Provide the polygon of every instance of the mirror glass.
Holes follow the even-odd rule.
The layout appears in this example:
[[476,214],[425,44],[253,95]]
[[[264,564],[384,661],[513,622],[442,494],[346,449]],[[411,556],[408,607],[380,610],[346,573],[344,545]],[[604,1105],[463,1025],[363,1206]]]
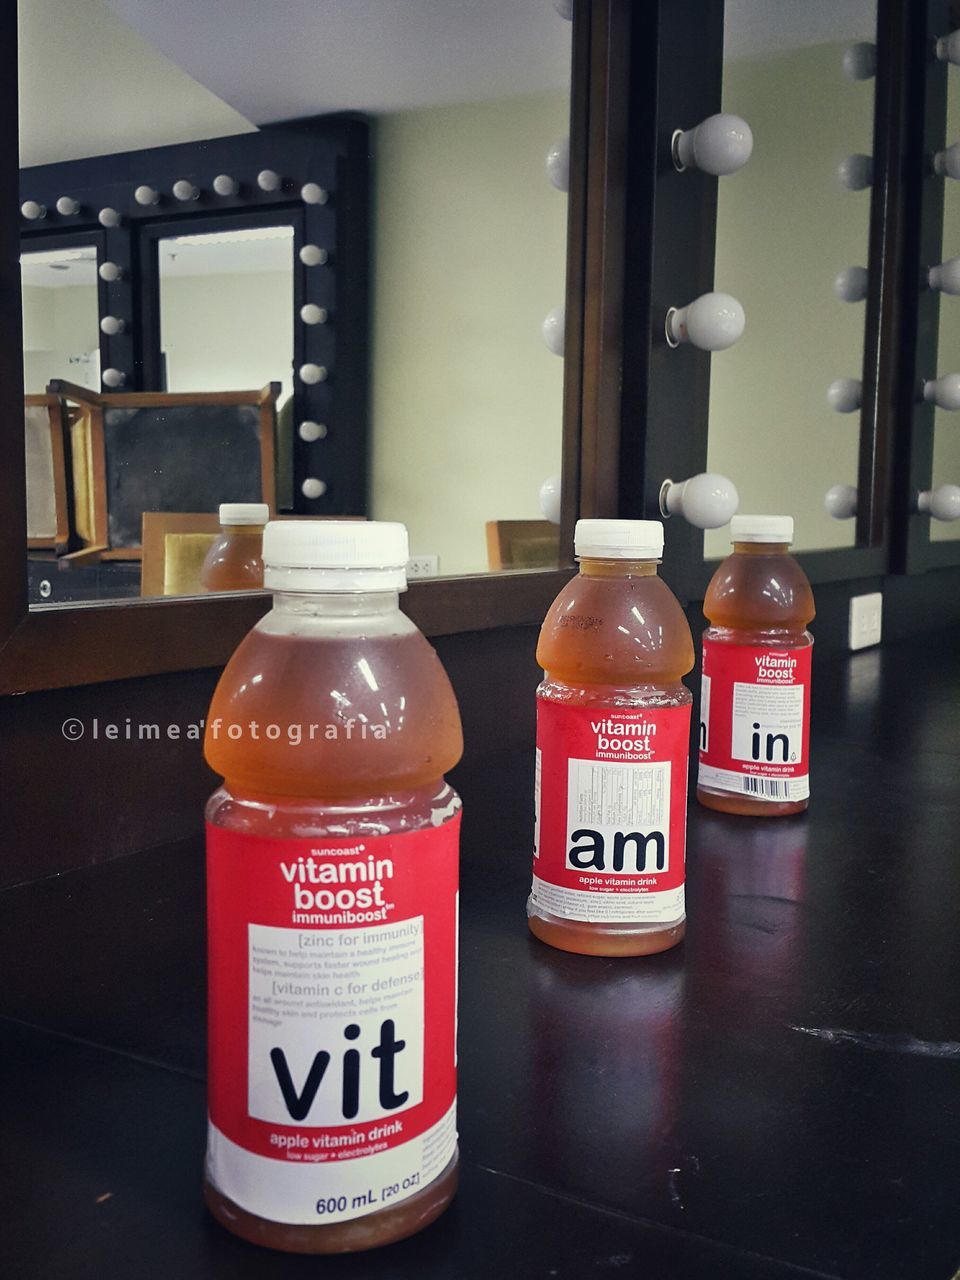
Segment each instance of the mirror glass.
[[24,389],[26,394],[43,394],[52,378],[64,379],[94,390],[100,387],[99,320],[96,245],[91,245],[24,252],[21,256],[21,274],[24,360]]
[[[932,488],[947,484],[960,486],[960,413],[936,407],[934,418]],[[960,372],[960,298],[941,292],[939,324],[937,375]],[[947,179],[944,183],[944,202],[942,260],[947,261],[960,254],[960,183]],[[960,139],[960,69],[948,67],[946,139],[948,145]],[[930,540],[937,542],[960,539],[960,520],[946,520],[930,518]]]
[[[850,45],[875,41],[876,15],[874,0],[842,0],[834,5],[757,5],[750,0],[730,0],[725,7],[722,109],[746,119],[755,138],[751,159],[740,171],[718,179],[715,289],[734,295],[743,305],[747,324],[739,342],[711,358],[708,469],[729,476],[738,488],[741,512],[794,515],[796,550],[854,546],[854,520],[833,520],[824,507],[825,492],[836,484],[856,485],[860,419],[857,395],[862,377],[865,301],[843,301],[835,284],[838,274],[852,267],[867,268],[871,189],[863,167],[872,150],[875,78],[855,79],[844,70]],[[728,528],[705,534],[705,556],[718,557],[729,553]],[[844,413],[830,406],[827,393],[837,379],[849,379]]]
[[[548,170],[548,152],[569,135],[571,25],[548,0],[501,0],[472,6],[436,0],[355,4],[333,0],[276,9],[228,0],[213,19],[189,0],[173,0],[161,10],[149,0],[20,0],[21,200],[29,201],[31,167],[218,138],[332,113],[359,113],[371,124],[369,458],[366,509],[343,514],[406,522],[420,577],[556,566],[559,516],[567,205],[563,147]],[[98,310],[95,249],[46,251],[42,239],[56,229],[57,213],[22,218],[27,391],[43,393],[52,377],[123,398],[144,389],[161,393],[258,392],[272,384],[276,511],[301,515],[303,476],[294,475],[298,326],[298,191],[289,191],[290,225],[231,228],[223,212],[207,232],[192,201],[180,206],[165,193],[154,224],[157,318],[156,386],[141,388],[136,372],[118,386],[100,362]],[[203,530],[177,519],[195,511],[188,491],[151,498],[150,475],[126,496],[122,512],[110,509],[110,466],[127,466],[106,422],[107,511],[78,501],[66,542],[27,548],[31,604],[41,607],[146,594],[201,593],[198,552],[215,537],[215,505],[209,505]],[[66,490],[84,495],[97,474],[70,405],[62,425]],[[149,574],[145,523],[142,560],[113,542],[120,525],[133,536],[140,516],[164,517],[151,535]],[[126,328],[133,353],[141,339],[139,314]],[[152,176],[128,165],[130,190]],[[541,486],[556,478],[556,499],[543,505]],[[78,64],[85,68],[83,93],[71,89]],[[197,454],[197,466],[218,469],[218,460]],[[157,476],[162,469],[162,440],[152,456]],[[248,417],[256,425],[264,406],[253,403]],[[32,480],[49,488],[49,468]]]
[[291,225],[166,236],[157,245],[160,288],[160,336],[164,391],[175,392],[238,390],[280,381],[282,402],[292,394],[294,325],[293,230]]

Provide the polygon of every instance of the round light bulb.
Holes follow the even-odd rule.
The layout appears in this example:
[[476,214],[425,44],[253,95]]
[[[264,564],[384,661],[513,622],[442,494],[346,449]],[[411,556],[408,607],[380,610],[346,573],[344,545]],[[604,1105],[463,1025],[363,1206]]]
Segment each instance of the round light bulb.
[[314,244],[307,244],[302,246],[299,252],[300,261],[307,266],[315,266],[325,264],[328,260],[328,254],[326,250]]
[[301,490],[304,496],[309,499],[316,499],[324,495],[327,491],[327,485],[323,480],[313,477],[309,477],[304,480],[301,486]]
[[960,255],[930,268],[928,274],[928,282],[931,287],[949,295],[960,295]]
[[126,374],[119,370],[114,368],[108,368],[103,371],[102,378],[104,385],[111,388],[118,388],[124,386],[126,379]]
[[828,405],[837,412],[845,414],[855,412],[861,408],[862,400],[862,385],[860,380],[848,378],[838,378],[829,384],[826,395]]
[[326,380],[327,376],[327,369],[323,366],[313,363],[305,363],[300,367],[299,374],[301,379],[305,384],[314,385]]
[[177,180],[172,187],[172,192],[175,198],[181,202],[189,202],[197,200],[200,195],[200,188],[188,180]]
[[866,189],[872,185],[873,177],[873,160],[871,156],[859,152],[845,157],[840,163],[837,171],[838,179],[842,187],[851,191],[858,191]]
[[120,334],[125,330],[126,326],[125,322],[122,318],[111,315],[106,315],[100,322],[100,328],[103,333],[109,336],[115,336]]
[[866,299],[868,286],[868,276],[866,268],[859,266],[851,266],[840,271],[835,278],[833,287],[836,295],[840,300],[848,302],[859,302]]
[[20,205],[20,212],[24,218],[31,221],[44,219],[46,215],[46,207],[42,204],[33,200],[27,200]]
[[311,205],[323,205],[327,203],[328,199],[328,192],[318,184],[314,182],[305,183],[301,188],[301,197],[304,202]]
[[923,382],[923,399],[946,411],[955,411],[960,409],[960,373],[949,373],[941,376],[934,380]]
[[847,519],[856,515],[858,498],[856,488],[851,485],[837,484],[828,489],[824,497],[824,506],[829,515],[837,519]]
[[101,225],[106,228],[114,228],[120,225],[121,220],[121,216],[116,209],[109,207],[104,207],[99,211],[98,220]]
[[117,264],[111,261],[105,261],[98,269],[98,274],[101,279],[109,284],[117,281],[123,276],[122,268]]
[[212,184],[214,192],[219,196],[224,197],[230,197],[239,194],[240,185],[238,181],[232,176],[225,174],[219,174],[214,179]]
[[697,169],[715,176],[725,176],[736,172],[750,160],[753,148],[753,135],[749,124],[740,117],[727,113],[718,113],[707,118],[691,130],[677,131],[673,138],[673,151],[674,163],[678,170]]
[[704,529],[718,528],[728,523],[737,510],[739,503],[738,491],[730,479],[717,473],[701,473],[682,482],[664,481],[660,493],[660,508],[664,518],[679,514],[696,527]]
[[935,519],[948,522],[960,519],[960,486],[951,484],[944,484],[935,489],[921,492],[918,496],[917,509],[928,514]]
[[548,177],[552,185],[557,189],[564,192],[569,191],[569,136],[554,143],[547,152],[545,164]]
[[734,345],[741,337],[745,328],[745,313],[739,301],[730,295],[718,292],[711,292],[701,296],[687,306],[680,308],[671,308],[666,317],[666,334],[668,343],[674,347],[686,342],[700,349],[708,351],[722,351]]
[[159,203],[160,197],[159,191],[148,185],[144,184],[137,187],[134,192],[134,198],[137,204],[146,207],[155,205]]
[[80,203],[72,197],[66,196],[62,196],[57,199],[56,204],[57,212],[63,216],[74,216],[80,211]]
[[553,475],[544,480],[540,487],[538,496],[540,510],[545,519],[556,525],[560,525],[561,515],[561,476]]
[[554,354],[560,357],[564,356],[565,326],[565,307],[561,305],[552,309],[547,315],[542,323],[541,330],[543,339],[548,349]]
[[858,42],[848,47],[844,52],[842,61],[843,71],[846,76],[852,80],[859,81],[869,79],[876,75],[877,59],[877,52],[875,44],[868,42]]
[[301,306],[300,313],[300,317],[304,323],[311,326],[326,323],[328,316],[326,309],[312,303]]
[[956,143],[936,153],[933,162],[934,172],[940,176],[956,180],[960,178],[960,143]]
[[298,429],[298,433],[301,439],[307,443],[311,443],[326,437],[328,431],[326,424],[320,423],[310,420],[306,420],[301,422]]
[[256,179],[258,187],[264,192],[271,193],[280,189],[282,181],[278,173],[272,170],[266,169],[259,172]]

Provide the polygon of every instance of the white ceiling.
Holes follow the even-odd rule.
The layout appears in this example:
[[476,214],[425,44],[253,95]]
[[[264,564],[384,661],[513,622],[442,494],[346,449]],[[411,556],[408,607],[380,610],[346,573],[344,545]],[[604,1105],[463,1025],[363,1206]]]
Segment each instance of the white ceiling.
[[[21,164],[28,165],[251,131],[256,125],[336,110],[353,109],[376,113],[515,95],[565,86],[569,72],[571,26],[547,0],[20,0]],[[733,58],[840,40],[872,38],[875,0],[727,0],[726,56]]]

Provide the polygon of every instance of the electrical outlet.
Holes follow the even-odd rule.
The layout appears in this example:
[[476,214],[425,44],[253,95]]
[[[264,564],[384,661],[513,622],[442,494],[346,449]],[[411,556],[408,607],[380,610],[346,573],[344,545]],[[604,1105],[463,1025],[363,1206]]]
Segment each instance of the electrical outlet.
[[424,578],[437,576],[439,572],[439,556],[435,554],[423,554],[410,557],[406,570],[408,579]]
[[882,627],[882,592],[851,597],[849,611],[849,649],[856,650],[877,644],[881,641]]

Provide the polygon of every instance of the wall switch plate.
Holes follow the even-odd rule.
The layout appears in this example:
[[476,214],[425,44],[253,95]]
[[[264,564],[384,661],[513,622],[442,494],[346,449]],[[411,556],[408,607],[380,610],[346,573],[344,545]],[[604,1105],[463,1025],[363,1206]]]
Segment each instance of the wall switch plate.
[[883,598],[881,592],[851,597],[849,609],[849,649],[857,650],[880,643],[882,632],[882,610]]
[[409,559],[406,570],[408,579],[416,579],[439,576],[439,556],[435,554],[415,555]]

